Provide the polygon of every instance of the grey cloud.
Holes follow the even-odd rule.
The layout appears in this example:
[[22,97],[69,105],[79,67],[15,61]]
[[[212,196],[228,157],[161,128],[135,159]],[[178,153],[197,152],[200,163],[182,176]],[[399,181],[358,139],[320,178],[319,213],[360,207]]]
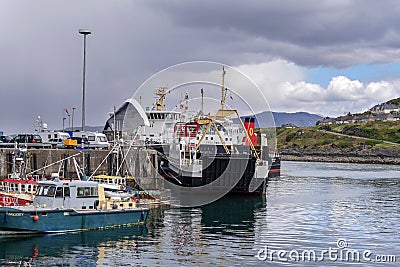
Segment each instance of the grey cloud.
[[0,129],[8,133],[32,130],[36,116],[41,115],[51,128],[61,128],[64,108],[77,107],[76,120],[80,121],[82,81],[82,37],[78,33],[79,28],[90,28],[94,33],[88,37],[87,72],[87,122],[92,125],[102,125],[113,105],[118,106],[136,90],[149,76],[166,67],[182,62],[194,60],[206,60],[222,62],[233,66],[258,63],[281,58],[294,62],[300,66],[330,66],[343,67],[355,64],[377,62],[384,63],[398,60],[397,48],[400,42],[398,28],[400,15],[398,1],[226,1],[89,1],[12,1],[2,0],[0,6],[0,59],[0,107],[9,114],[0,114]]
[[[261,53],[268,57],[282,57],[293,61],[300,65],[318,66],[322,65],[342,67],[365,62],[391,62],[395,53],[395,49],[400,46],[399,33],[396,25],[400,25],[400,7],[396,1],[269,1],[227,1],[168,1],[168,3],[154,5],[154,7],[164,11],[180,27],[214,31],[218,34],[230,33],[230,38],[225,39],[225,44],[236,43],[233,36],[244,35],[246,42],[256,44],[259,39],[264,40],[264,45],[261,49],[256,45],[247,47],[247,53]],[[361,48],[369,52],[379,49],[386,51],[387,58],[368,56],[369,53],[353,54],[356,50]],[[238,50],[242,54],[244,49]],[[337,56],[337,60],[331,59]],[[284,45],[278,47],[280,43]]]

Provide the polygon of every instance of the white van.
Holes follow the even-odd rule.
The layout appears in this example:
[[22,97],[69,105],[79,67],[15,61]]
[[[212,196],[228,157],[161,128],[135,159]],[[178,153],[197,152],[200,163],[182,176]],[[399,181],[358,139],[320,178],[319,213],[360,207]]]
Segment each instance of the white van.
[[80,132],[72,132],[72,137],[76,137],[81,138],[84,140],[87,140],[88,144],[89,145],[85,145],[85,147],[90,148],[109,148],[110,146],[105,134],[96,132],[91,132],[87,131],[83,132],[79,131]]
[[52,131],[41,131],[36,133],[42,138],[42,143],[47,144],[51,144],[52,146],[53,147],[62,148],[64,144],[64,140],[68,139],[70,137],[68,133],[64,132]]

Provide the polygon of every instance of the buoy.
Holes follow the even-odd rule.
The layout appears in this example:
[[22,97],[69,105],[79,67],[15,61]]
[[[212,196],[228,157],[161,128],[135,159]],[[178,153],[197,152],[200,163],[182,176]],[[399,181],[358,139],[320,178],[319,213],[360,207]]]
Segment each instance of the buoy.
[[40,216],[37,215],[33,216],[33,220],[36,221],[40,220],[39,219],[39,217]]

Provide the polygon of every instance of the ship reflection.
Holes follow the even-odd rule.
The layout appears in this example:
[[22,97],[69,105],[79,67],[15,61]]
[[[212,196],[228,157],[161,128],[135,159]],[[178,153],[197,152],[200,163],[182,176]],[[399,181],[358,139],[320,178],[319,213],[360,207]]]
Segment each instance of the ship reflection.
[[[35,260],[41,258],[46,258],[50,257],[60,261],[68,259],[68,263],[74,263],[81,266],[83,260],[90,265],[98,263],[101,259],[103,253],[100,248],[109,246],[110,242],[115,244],[117,241],[120,245],[122,244],[132,250],[137,247],[137,238],[147,234],[147,229],[145,225],[136,225],[134,226],[124,227],[64,234],[39,235],[23,236],[1,236],[0,239],[1,246],[0,251],[0,266],[14,264],[25,266],[34,265]],[[88,256],[83,259],[81,252],[91,249],[90,253],[84,253]],[[57,261],[53,263],[58,265]]]
[[226,234],[231,236],[252,235],[254,234],[254,224],[256,220],[255,215],[260,209],[264,209],[266,206],[265,198],[261,196],[227,195],[219,200],[202,207],[202,219],[203,231],[213,234]]

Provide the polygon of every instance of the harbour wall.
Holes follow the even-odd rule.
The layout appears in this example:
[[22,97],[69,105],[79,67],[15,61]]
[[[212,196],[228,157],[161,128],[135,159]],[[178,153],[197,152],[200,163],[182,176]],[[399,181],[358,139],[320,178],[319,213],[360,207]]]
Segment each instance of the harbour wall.
[[[120,175],[128,175],[140,178],[155,177],[157,174],[154,166],[158,166],[156,151],[140,147],[135,147],[128,153],[127,159],[123,162],[123,155],[119,153],[110,153],[110,150],[93,150],[55,149],[30,148],[21,151],[14,148],[4,148],[0,149],[0,179],[6,178],[10,173],[25,169],[25,173],[29,173],[43,177],[49,177],[54,173],[59,173],[60,177],[65,177],[69,178],[76,177],[77,173],[76,166],[81,169],[85,168],[86,175],[90,175],[95,172],[95,174],[102,174],[115,175],[118,168]],[[75,165],[73,158],[77,161]],[[129,164],[124,163],[129,161]]]

